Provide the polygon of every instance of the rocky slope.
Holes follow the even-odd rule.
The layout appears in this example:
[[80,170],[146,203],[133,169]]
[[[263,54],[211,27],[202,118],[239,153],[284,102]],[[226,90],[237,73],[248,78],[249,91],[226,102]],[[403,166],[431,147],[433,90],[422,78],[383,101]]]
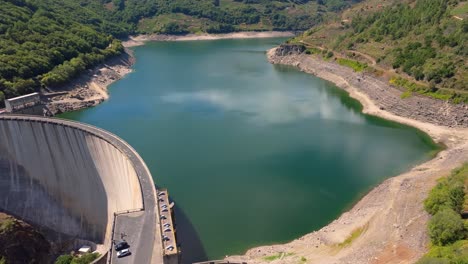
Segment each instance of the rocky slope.
[[8,264],[35,264],[35,263],[39,264],[51,262],[49,255],[51,248],[50,244],[41,233],[37,232],[32,226],[22,221],[16,219],[4,213],[0,213],[0,259],[3,259]]
[[355,87],[358,91],[367,95],[380,109],[385,110],[396,115],[409,118],[420,121],[442,126],[464,128],[468,127],[468,105],[462,103],[458,104],[452,104],[447,101],[439,100],[416,94],[410,97],[402,99],[402,91],[389,84],[388,80],[374,76],[368,73],[358,73],[349,68],[330,61],[326,61],[317,56],[309,55],[303,53],[304,49],[301,45],[283,45],[268,52],[268,58],[271,63],[289,65],[297,67],[302,71],[312,74],[332,82],[341,88],[346,90],[351,86]]

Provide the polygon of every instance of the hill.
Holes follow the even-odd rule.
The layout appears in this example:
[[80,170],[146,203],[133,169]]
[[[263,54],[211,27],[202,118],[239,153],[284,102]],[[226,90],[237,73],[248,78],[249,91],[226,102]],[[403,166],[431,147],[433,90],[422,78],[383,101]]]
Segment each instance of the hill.
[[292,41],[302,43],[308,47],[310,53],[318,53],[323,52],[330,57],[335,57],[338,63],[388,77],[391,83],[407,91],[404,96],[409,96],[413,93],[419,93],[454,102],[468,102],[468,67],[466,57],[468,53],[467,41],[468,37],[468,5],[466,1],[450,0],[405,0],[401,1],[389,0],[384,1],[366,0],[343,12],[338,16],[331,18],[321,25],[312,28]]

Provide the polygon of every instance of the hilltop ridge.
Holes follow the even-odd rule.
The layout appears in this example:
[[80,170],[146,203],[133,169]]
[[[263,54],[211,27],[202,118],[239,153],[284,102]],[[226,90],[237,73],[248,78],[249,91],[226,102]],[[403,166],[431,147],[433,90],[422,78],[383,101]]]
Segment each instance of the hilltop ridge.
[[335,60],[339,63],[354,68],[358,71],[373,72],[377,75],[385,77],[394,85],[400,87],[405,91],[404,97],[408,97],[415,93],[427,95],[438,99],[449,100],[456,103],[468,102],[468,70],[466,58],[468,50],[467,46],[468,34],[468,5],[466,1],[450,0],[406,0],[402,1],[388,0],[384,1],[366,0],[344,11],[338,16],[331,18],[324,23],[310,29],[290,42],[302,44],[309,48],[308,53],[323,53],[326,58]]

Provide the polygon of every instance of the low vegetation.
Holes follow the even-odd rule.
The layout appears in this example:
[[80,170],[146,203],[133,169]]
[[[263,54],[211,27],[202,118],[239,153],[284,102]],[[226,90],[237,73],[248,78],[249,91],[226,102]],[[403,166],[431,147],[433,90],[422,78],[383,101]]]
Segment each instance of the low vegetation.
[[352,244],[352,242],[362,235],[367,228],[367,225],[365,225],[365,226],[357,228],[354,230],[352,232],[344,241],[338,244],[337,245],[338,248],[344,248]]
[[63,255],[57,258],[57,261],[56,259],[55,264],[88,264],[92,262],[98,258],[100,254],[96,253],[88,253],[81,256]]
[[285,257],[294,255],[293,253],[289,253],[282,252],[272,255],[264,257],[263,256],[263,260],[270,262],[275,260],[280,259]]
[[16,222],[16,220],[12,218],[8,218],[4,220],[0,223],[0,233],[5,233],[10,232],[13,228]]
[[340,65],[346,66],[351,68],[356,72],[360,72],[364,70],[368,67],[368,65],[364,63],[362,63],[358,61],[342,58],[338,58],[337,61]]
[[466,164],[453,172],[449,177],[440,179],[437,185],[432,189],[424,203],[425,210],[432,215],[428,225],[428,230],[431,241],[431,246],[429,251],[417,264],[442,263],[454,264],[463,263],[468,263],[468,221],[461,218],[461,212],[466,210],[468,186],[468,164]]

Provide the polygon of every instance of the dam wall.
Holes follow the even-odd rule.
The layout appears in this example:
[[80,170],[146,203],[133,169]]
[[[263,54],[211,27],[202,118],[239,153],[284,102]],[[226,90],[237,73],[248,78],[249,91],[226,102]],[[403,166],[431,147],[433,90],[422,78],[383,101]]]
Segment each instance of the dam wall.
[[[109,133],[94,127],[75,122],[49,118],[5,115],[0,117],[0,210],[10,213],[45,230],[52,230],[69,237],[89,240],[99,244],[110,245],[114,214],[118,212],[144,209],[144,203],[139,172],[135,167],[135,159],[141,160],[136,152],[123,141]],[[149,178],[148,183],[153,184],[150,190],[154,190],[154,183]],[[152,177],[145,171],[147,177]]]

